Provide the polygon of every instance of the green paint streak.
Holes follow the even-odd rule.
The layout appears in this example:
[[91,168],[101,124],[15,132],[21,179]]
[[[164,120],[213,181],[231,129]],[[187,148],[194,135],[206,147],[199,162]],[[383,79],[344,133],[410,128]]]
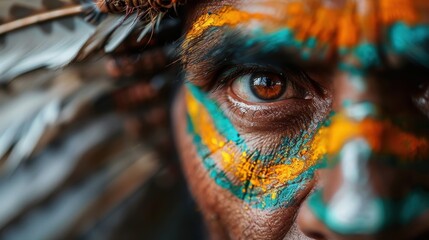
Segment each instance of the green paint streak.
[[242,148],[247,149],[237,130],[236,130],[234,126],[229,120],[222,112],[217,104],[213,100],[209,99],[206,93],[205,93],[196,86],[191,84],[187,84],[187,86],[190,91],[197,100],[204,105],[211,116],[216,127],[219,132],[220,133],[225,136],[225,138],[236,143],[236,144],[241,146]]
[[396,22],[390,29],[388,34],[388,38],[390,42],[390,49],[393,53],[407,56],[425,66],[429,66],[429,52],[427,48],[429,41],[429,25],[425,24],[410,26],[403,22]]
[[[199,156],[202,158],[203,164],[208,171],[211,178],[221,187],[228,190],[237,197],[250,204],[252,207],[262,209],[271,208],[286,207],[292,204],[294,199],[298,192],[304,188],[307,183],[313,176],[315,171],[323,165],[323,163],[315,165],[303,173],[295,179],[286,183],[283,187],[276,189],[268,189],[268,191],[258,188],[247,189],[250,183],[246,183],[237,185],[228,178],[225,172],[216,165],[216,161],[209,156],[213,153],[204,145],[200,136],[196,133],[190,117],[187,115],[187,130],[193,136],[194,144],[196,145]],[[222,112],[218,105],[205,93],[197,87],[191,84],[185,85],[193,95],[206,109],[213,120],[215,126],[220,134],[222,134],[225,138],[234,142],[239,150],[255,154],[249,154],[251,161],[262,160],[263,164],[269,165],[276,164],[290,164],[292,158],[302,159],[300,152],[307,143],[311,140],[313,136],[303,132],[297,138],[284,138],[283,142],[273,154],[262,154],[249,149],[240,135],[228,118]],[[272,193],[276,193],[276,198],[272,198]]]
[[[254,37],[249,38],[244,46],[248,47],[252,47],[256,45],[261,45],[261,51],[266,52],[273,52],[278,50],[279,48],[286,47],[302,48],[304,45],[303,43],[296,40],[294,34],[293,30],[286,28],[284,28],[277,31],[269,34],[265,33],[262,29],[258,29],[253,32]],[[307,45],[311,46],[315,46],[317,42],[315,38],[314,40],[310,41]]]
[[[316,37],[310,37],[303,41],[296,39],[294,31],[289,28],[284,28],[271,33],[267,33],[260,29],[255,30],[250,37],[246,40],[245,47],[250,48],[258,46],[258,51],[269,53],[275,52],[283,48],[295,49],[299,51],[300,55],[303,60],[308,60],[312,57],[317,57],[326,56],[323,50],[333,46],[328,43],[323,46],[318,41]],[[340,46],[339,45],[337,50],[339,55],[342,56],[351,55],[356,59],[358,63],[352,65],[345,62],[339,62],[339,68],[343,71],[359,76],[364,75],[367,70],[375,66],[377,66],[381,63],[377,46],[368,42],[362,42],[351,48]]]

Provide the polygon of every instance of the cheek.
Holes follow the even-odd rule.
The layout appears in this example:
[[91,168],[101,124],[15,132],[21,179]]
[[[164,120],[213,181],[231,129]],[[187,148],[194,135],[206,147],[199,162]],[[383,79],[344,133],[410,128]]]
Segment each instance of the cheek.
[[[236,196],[232,190],[219,184],[219,179],[213,176],[213,172],[204,164],[204,160],[199,153],[198,148],[195,143],[195,136],[189,132],[187,117],[187,109],[184,95],[182,92],[177,98],[174,109],[176,141],[182,161],[182,165],[191,191],[195,198],[204,216],[209,232],[213,239],[227,239],[230,237],[234,239],[245,236],[254,239],[276,239],[283,238],[287,233],[294,222],[294,218],[302,200],[308,193],[312,187],[313,183],[311,181],[296,194],[293,203],[286,208],[278,208],[265,210],[254,208],[241,198]],[[221,151],[217,151],[211,155],[213,161],[223,161]],[[239,162],[239,159],[234,158],[230,160],[234,162]]]
[[[238,131],[233,123],[224,114],[219,105],[205,93],[194,86],[187,85],[185,95],[187,118],[187,129],[192,138],[200,159],[212,179],[216,184],[232,193],[237,198],[248,204],[250,208],[265,209],[287,208],[295,203],[297,195],[305,189],[319,165],[319,158],[323,153],[314,148],[313,133],[301,129],[299,134],[277,137],[279,134],[276,128],[265,134],[270,137],[270,141],[265,141],[255,145],[250,143],[248,139],[256,138],[257,131],[245,135]],[[271,146],[268,150],[261,150],[260,146]],[[249,130],[253,128],[248,126]]]

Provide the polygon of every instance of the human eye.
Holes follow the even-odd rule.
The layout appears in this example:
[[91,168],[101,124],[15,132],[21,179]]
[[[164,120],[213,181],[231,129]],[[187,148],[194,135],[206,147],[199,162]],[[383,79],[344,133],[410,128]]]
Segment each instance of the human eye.
[[304,186],[312,177],[313,172],[323,151],[316,149],[312,141],[323,119],[327,117],[330,110],[330,95],[316,74],[293,64],[273,63],[260,58],[256,61],[243,63],[230,63],[212,67],[212,72],[197,71],[204,68],[191,68],[187,75],[192,78],[187,84],[186,98],[188,129],[201,159],[213,179],[236,196],[255,206],[262,208],[276,206],[282,203],[280,198],[287,202],[295,197],[289,193],[294,186]]
[[247,64],[238,66],[232,66],[228,68],[214,80],[223,84],[219,87],[215,88],[211,91],[212,98],[217,101],[223,112],[230,120],[244,132],[260,136],[264,135],[259,133],[277,131],[273,134],[264,136],[274,138],[278,135],[289,135],[301,131],[305,128],[309,127],[319,121],[320,112],[324,112],[329,107],[329,100],[322,85],[315,80],[304,70],[296,66],[268,66],[260,64]]
[[260,70],[258,71],[242,74],[236,77],[232,82],[230,87],[231,89],[231,93],[237,98],[250,103],[267,103],[276,102],[293,98],[298,99],[311,98],[310,93],[294,82],[291,78],[294,78],[293,74],[287,74]]

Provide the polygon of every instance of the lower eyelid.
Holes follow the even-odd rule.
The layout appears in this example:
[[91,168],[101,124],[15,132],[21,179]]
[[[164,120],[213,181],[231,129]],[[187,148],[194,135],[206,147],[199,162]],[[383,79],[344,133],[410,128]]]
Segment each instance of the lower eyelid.
[[245,128],[250,128],[254,131],[274,131],[281,130],[280,128],[290,131],[298,130],[305,126],[309,126],[314,120],[314,115],[318,108],[314,104],[313,100],[299,99],[289,99],[281,102],[281,104],[277,103],[274,103],[262,105],[249,104],[239,101],[229,95],[222,105],[224,111],[233,122]]

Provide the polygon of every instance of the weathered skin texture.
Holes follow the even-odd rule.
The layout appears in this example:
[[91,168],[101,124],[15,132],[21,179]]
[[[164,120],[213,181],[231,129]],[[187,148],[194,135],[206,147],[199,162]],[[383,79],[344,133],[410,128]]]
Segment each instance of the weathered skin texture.
[[[203,212],[204,217],[212,239],[247,239],[282,239],[287,233],[294,221],[295,214],[298,209],[298,205],[273,211],[262,211],[257,209],[253,209],[243,204],[243,201],[235,197],[226,190],[220,188],[208,175],[197,155],[191,138],[186,131],[186,127],[177,127],[177,133],[178,145],[179,149],[183,149],[181,152],[185,172],[188,177],[190,186]],[[180,99],[175,106],[175,111],[178,126],[185,126],[184,118],[185,108],[183,98],[178,97]],[[302,199],[309,191],[304,189],[297,198]]]
[[[177,144],[190,188],[205,218],[208,231],[211,239],[424,239],[429,237],[429,148],[428,83],[429,4],[422,1],[274,1],[211,1],[195,4],[188,20],[188,30],[182,46],[182,59],[186,84],[178,96],[174,109]],[[272,99],[280,88],[285,91]],[[394,4],[400,11],[392,10]]]

